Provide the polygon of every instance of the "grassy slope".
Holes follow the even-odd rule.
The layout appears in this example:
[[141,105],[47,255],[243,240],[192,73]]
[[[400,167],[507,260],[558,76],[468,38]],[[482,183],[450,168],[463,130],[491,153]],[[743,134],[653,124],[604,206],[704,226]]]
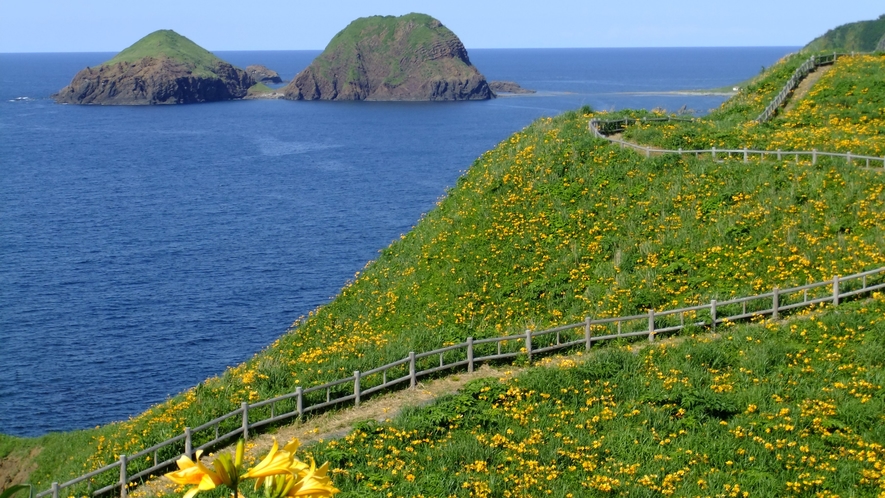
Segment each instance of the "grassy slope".
[[736,148],[745,146],[758,149],[807,150],[814,149],[833,152],[851,152],[864,155],[885,156],[885,140],[882,135],[885,130],[885,81],[881,76],[885,70],[885,54],[842,58],[791,111],[778,114],[774,119],[761,125],[751,122],[777,93],[793,72],[807,57],[803,54],[793,56],[774,66],[768,75],[739,95],[725,103],[719,110],[694,123],[675,123],[664,126],[651,125],[630,128],[625,135],[629,139],[644,143],[653,143],[671,148],[702,149],[713,146],[721,148]]
[[189,39],[171,30],[158,30],[144,37],[129,47],[125,49],[104,64],[109,65],[120,63],[132,63],[147,57],[164,57],[179,61],[192,67],[194,72],[204,76],[214,74],[215,65],[222,60]]
[[309,448],[317,461],[331,461],[343,497],[394,496],[607,496],[613,494],[639,496],[874,496],[885,492],[885,324],[885,294],[876,299],[812,313],[791,321],[724,328],[719,339],[695,336],[679,344],[648,347],[635,354],[627,348],[603,347],[584,362],[565,361],[556,368],[535,368],[515,378],[476,381],[430,407],[412,410],[388,424],[365,423],[343,438]]
[[875,51],[879,42],[885,37],[885,13],[876,20],[862,21],[846,24],[830,30],[826,33],[810,42],[803,50],[812,52],[821,51],[870,52]]
[[[20,442],[20,446],[57,444],[59,455],[40,454],[40,467],[31,478],[44,489],[49,483],[100,465],[174,435],[205,420],[238,407],[240,402],[261,399],[343,376],[446,343],[581,320],[585,315],[608,316],[756,292],[774,285],[786,286],[876,267],[885,262],[885,194],[880,174],[823,160],[818,165],[724,162],[665,156],[648,160],[588,136],[586,111],[538,121],[482,156],[431,213],[348,284],[334,301],[299,321],[293,329],[255,358],[128,421],[79,434],[90,436],[71,444],[68,434]],[[868,97],[881,98],[885,90],[875,86]],[[831,105],[818,95],[819,106]],[[870,141],[882,145],[878,134]]]

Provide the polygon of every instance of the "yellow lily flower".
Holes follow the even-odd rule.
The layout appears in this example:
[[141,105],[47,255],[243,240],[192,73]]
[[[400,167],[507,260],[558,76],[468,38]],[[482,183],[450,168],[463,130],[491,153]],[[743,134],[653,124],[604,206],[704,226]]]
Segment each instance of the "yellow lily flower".
[[341,491],[332,485],[331,481],[327,474],[329,465],[327,461],[318,470],[314,462],[312,462],[310,467],[287,493],[288,497],[330,497]]
[[199,492],[213,489],[218,485],[222,483],[221,477],[215,472],[211,470],[200,462],[201,450],[196,452],[194,461],[184,455],[176,462],[180,470],[164,474],[167,478],[179,485],[197,485],[186,492],[183,498],[191,498]]
[[294,459],[294,454],[288,450],[293,450],[297,449],[299,442],[295,440],[285,446],[283,450],[278,450],[278,442],[274,439],[273,445],[270,451],[266,457],[254,467],[240,477],[243,479],[256,479],[255,487],[256,491],[263,483],[265,478],[276,475],[285,474],[291,474],[290,468]]

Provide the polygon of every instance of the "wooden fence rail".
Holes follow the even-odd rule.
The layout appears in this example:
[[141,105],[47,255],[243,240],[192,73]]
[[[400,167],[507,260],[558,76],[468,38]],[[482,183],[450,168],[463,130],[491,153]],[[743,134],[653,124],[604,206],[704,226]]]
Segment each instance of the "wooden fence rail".
[[673,150],[641,145],[622,140],[611,138],[606,134],[622,132],[631,124],[638,124],[646,122],[664,122],[668,121],[689,122],[694,120],[687,118],[620,118],[608,120],[591,119],[588,126],[590,130],[596,137],[604,139],[619,146],[633,149],[647,157],[653,155],[668,154],[691,155],[699,157],[708,153],[713,160],[729,158],[736,156],[746,162],[755,157],[761,160],[775,158],[779,160],[794,158],[797,162],[802,158],[810,158],[815,165],[820,157],[835,157],[844,158],[849,165],[863,165],[868,168],[877,167],[880,162],[885,169],[885,157],[861,155],[850,152],[844,153],[827,152],[814,149],[810,151],[757,150],[744,148],[740,149],[718,149],[714,146],[710,149],[681,149]]
[[[848,298],[885,289],[885,267],[869,271],[786,289],[773,288],[771,292],[692,306],[662,311],[650,310],[645,314],[619,317],[598,318],[586,317],[584,321],[539,331],[526,330],[524,334],[479,339],[467,338],[466,342],[420,353],[410,352],[407,357],[364,372],[357,371],[351,376],[308,388],[297,387],[294,392],[252,404],[242,403],[240,408],[195,428],[185,428],[184,433],[129,456],[121,455],[118,461],[62,484],[54,482],[50,489],[37,494],[37,498],[48,496],[58,498],[62,489],[86,483],[92,496],[118,491],[121,497],[126,497],[129,484],[170,468],[182,453],[192,457],[194,451],[211,448],[237,437],[248,438],[251,431],[268,425],[302,417],[307,413],[338,405],[352,403],[357,406],[368,395],[397,387],[407,382],[414,389],[419,378],[444,371],[465,368],[471,372],[481,363],[524,357],[530,362],[538,355],[579,347],[589,350],[595,342],[643,336],[653,342],[658,335],[677,332],[689,327],[715,330],[717,325],[767,316],[776,319],[793,310],[825,303],[836,305]],[[94,490],[91,485],[95,478],[107,472],[119,476],[113,484]],[[214,429],[214,437],[196,448],[193,447],[193,433]],[[130,466],[152,456],[153,465],[130,474]],[[275,405],[293,401],[296,409],[276,414]],[[408,374],[389,379],[386,373],[392,369],[408,367]],[[365,389],[363,379],[381,374],[381,382]],[[263,407],[270,412],[266,418],[250,421],[250,413],[260,412]],[[225,421],[236,421],[236,426],[221,435],[219,429]],[[320,393],[319,401],[305,406],[309,394]],[[164,459],[159,456],[162,450],[172,456]],[[485,354],[479,352],[487,345],[492,346]],[[428,365],[419,371],[418,364]]]

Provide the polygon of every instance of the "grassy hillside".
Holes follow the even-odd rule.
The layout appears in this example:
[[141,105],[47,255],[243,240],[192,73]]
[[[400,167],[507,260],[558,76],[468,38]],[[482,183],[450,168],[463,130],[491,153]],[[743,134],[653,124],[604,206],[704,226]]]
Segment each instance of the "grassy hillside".
[[885,80],[881,77],[885,70],[885,54],[840,58],[834,65],[797,104],[793,109],[781,112],[769,122],[759,125],[751,121],[761,112],[801,63],[808,59],[806,54],[792,56],[776,64],[766,76],[705,118],[691,123],[672,123],[664,126],[654,124],[631,127],[624,137],[642,143],[652,143],[672,149],[737,148],[746,146],[754,149],[810,150],[815,149],[832,152],[851,152],[864,155],[885,156]]
[[870,52],[877,50],[883,50],[885,39],[885,13],[875,20],[863,21],[845,24],[830,30],[826,33],[815,39],[806,46],[804,50],[811,52],[823,51]]
[[[344,287],[335,300],[296,322],[288,333],[252,359],[129,420],[76,435],[54,435],[38,440],[15,440],[7,446],[24,453],[32,446],[44,446],[31,479],[42,488],[163,440],[237,407],[243,401],[255,401],[341,377],[444,344],[578,321],[587,315],[604,317],[702,302],[825,279],[885,265],[885,188],[882,173],[824,159],[817,163],[719,161],[669,155],[648,159],[590,136],[586,123],[595,113],[585,109],[537,121],[480,157],[431,212]],[[776,67],[758,84],[710,118],[711,129],[729,140],[752,136],[771,144],[789,128],[784,120],[752,130],[740,121],[765,106],[767,96],[790,71],[791,59]],[[824,112],[846,112],[845,123],[862,118],[850,110],[885,99],[885,87],[877,83],[835,98],[817,95],[812,102]],[[827,143],[843,129],[830,119],[814,125],[830,131],[819,136],[821,149],[838,150],[839,142]],[[664,126],[665,133],[648,132],[643,139],[664,145],[683,137]],[[868,150],[881,150],[885,136],[871,131],[863,140]],[[847,78],[860,66],[845,63]],[[530,467],[529,475],[541,475],[541,468]]]
[[581,362],[568,360],[553,368],[536,368],[516,377],[478,381],[429,407],[411,410],[389,424],[365,423],[341,440],[333,440],[309,449],[318,461],[331,461],[342,497],[395,496],[636,496],[881,496],[885,491],[885,320],[885,294],[874,300],[807,314],[786,322],[729,327],[716,339],[695,336],[682,343],[644,348],[636,355],[627,348],[604,347]]
[[112,59],[103,64],[110,65],[121,63],[132,63],[147,57],[159,58],[164,57],[178,61],[193,67],[194,71],[198,73],[213,73],[215,65],[222,60],[184,36],[172,30],[158,30],[144,37],[119,53]]

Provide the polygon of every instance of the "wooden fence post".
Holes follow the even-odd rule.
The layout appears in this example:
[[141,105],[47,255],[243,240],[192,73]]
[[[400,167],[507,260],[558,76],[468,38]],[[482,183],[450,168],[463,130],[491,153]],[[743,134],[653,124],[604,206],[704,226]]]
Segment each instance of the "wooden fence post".
[[531,363],[532,357],[532,341],[531,330],[527,329],[525,333],[525,345],[527,356],[528,362]]
[[417,383],[416,372],[416,360],[414,351],[409,353],[410,365],[410,387],[415,388]]
[[190,427],[185,427],[185,454],[188,458],[192,458],[193,453],[192,448],[192,435]]
[[748,162],[748,151],[746,147],[744,147],[743,150],[743,162],[746,163]]
[[777,152],[777,158],[779,161],[783,159],[782,158],[781,149],[778,148],[776,152]]
[[591,348],[592,341],[591,324],[591,319],[589,316],[585,318],[585,348],[588,352]]
[[711,153],[712,159],[715,162],[717,159],[717,153],[715,145],[714,147],[713,145]]
[[243,439],[246,440],[248,439],[248,403],[242,401],[241,406],[243,414],[242,421],[242,427]]
[[711,327],[714,332],[716,330],[717,322],[717,302],[714,298],[711,301]]
[[779,291],[778,287],[774,287],[772,293],[773,294],[772,301],[772,320],[778,320],[779,314]]
[[839,303],[839,277],[834,275],[833,280],[833,286],[832,284],[833,292],[833,305],[838,307]]
[[817,162],[817,149],[815,148],[816,149],[812,149],[812,163],[814,166]]
[[473,338],[468,336],[467,341],[467,350],[468,370],[469,374],[474,372],[474,351]]
[[356,370],[354,373],[354,385],[355,405],[357,408],[360,404],[361,393],[360,380],[360,370]]
[[127,459],[125,454],[120,454],[120,484],[121,482],[120,494],[121,498],[126,498],[128,494],[128,486],[127,479],[128,481],[127,470]]
[[303,414],[303,388],[300,386],[296,388],[297,408],[297,413],[300,418]]
[[654,313],[655,315],[654,309],[648,309],[648,328],[649,334],[648,336],[649,342],[654,342],[654,333],[655,329],[654,318]]

